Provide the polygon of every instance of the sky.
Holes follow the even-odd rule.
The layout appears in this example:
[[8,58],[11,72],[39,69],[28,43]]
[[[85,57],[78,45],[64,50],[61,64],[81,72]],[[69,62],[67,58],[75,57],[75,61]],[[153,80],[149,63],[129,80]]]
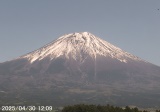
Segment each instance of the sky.
[[0,62],[4,62],[18,57],[27,53],[35,50],[47,44],[61,36],[65,34],[76,32],[82,32],[86,31],[91,33],[130,53],[139,57],[149,62],[160,66],[160,4],[160,0],[0,0]]

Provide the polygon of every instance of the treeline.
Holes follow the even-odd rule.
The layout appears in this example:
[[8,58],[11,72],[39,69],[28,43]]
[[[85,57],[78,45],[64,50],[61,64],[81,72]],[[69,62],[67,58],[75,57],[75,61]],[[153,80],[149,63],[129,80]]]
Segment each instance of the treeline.
[[[131,108],[127,106],[124,108],[114,106],[108,105],[104,106],[100,105],[92,105],[78,104],[79,105],[68,106],[64,107],[62,111],[63,112],[150,112],[145,110],[142,111],[137,108]],[[160,110],[156,110],[156,112],[160,112]]]

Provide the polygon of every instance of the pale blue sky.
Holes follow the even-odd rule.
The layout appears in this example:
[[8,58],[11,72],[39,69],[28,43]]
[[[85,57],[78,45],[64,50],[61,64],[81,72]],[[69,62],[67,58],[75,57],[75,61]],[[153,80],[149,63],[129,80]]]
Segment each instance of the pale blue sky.
[[121,48],[126,51],[135,55],[150,62],[160,66],[160,9],[160,0],[0,0],[0,62],[4,62],[25,54],[38,48],[44,45],[65,34],[76,32],[80,32],[87,31]]

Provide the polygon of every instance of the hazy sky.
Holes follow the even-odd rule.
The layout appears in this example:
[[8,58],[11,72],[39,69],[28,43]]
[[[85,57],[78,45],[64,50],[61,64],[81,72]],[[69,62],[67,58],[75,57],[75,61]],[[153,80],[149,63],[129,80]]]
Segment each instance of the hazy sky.
[[87,31],[117,46],[124,50],[137,56],[150,62],[160,66],[160,0],[0,0],[0,62],[4,62],[25,54],[41,47],[44,45],[65,34],[76,32],[80,32]]

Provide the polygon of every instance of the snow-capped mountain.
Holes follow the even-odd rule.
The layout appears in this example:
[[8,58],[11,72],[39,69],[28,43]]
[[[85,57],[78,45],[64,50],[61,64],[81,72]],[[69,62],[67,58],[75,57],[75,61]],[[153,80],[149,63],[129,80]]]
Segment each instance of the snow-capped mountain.
[[[142,61],[139,58],[126,52],[125,52],[119,48],[97,37],[90,33],[86,32],[83,32],[79,33],[74,33],[68,34],[58,38],[58,39],[47,45],[33,52],[19,58],[26,58],[32,63],[37,60],[41,60],[45,58],[45,57],[49,57],[51,60],[58,57],[63,55],[67,58],[69,58],[71,55],[75,60],[79,60],[83,61],[87,56],[88,55],[94,59],[95,59],[97,55],[114,58],[122,62],[123,62],[127,63],[127,59],[133,59],[131,60]],[[84,58],[83,54],[87,54]]]
[[13,60],[2,63],[0,63],[0,105],[49,105],[63,106],[64,105],[81,103],[112,104],[124,106],[127,105],[132,105],[144,107],[149,107],[160,106],[160,93],[160,67],[147,62],[131,54],[126,52],[119,48],[97,37],[90,33],[86,32],[82,32],[80,33],[73,33],[62,36],[50,43],[41,48],[27,54],[19,57]]

